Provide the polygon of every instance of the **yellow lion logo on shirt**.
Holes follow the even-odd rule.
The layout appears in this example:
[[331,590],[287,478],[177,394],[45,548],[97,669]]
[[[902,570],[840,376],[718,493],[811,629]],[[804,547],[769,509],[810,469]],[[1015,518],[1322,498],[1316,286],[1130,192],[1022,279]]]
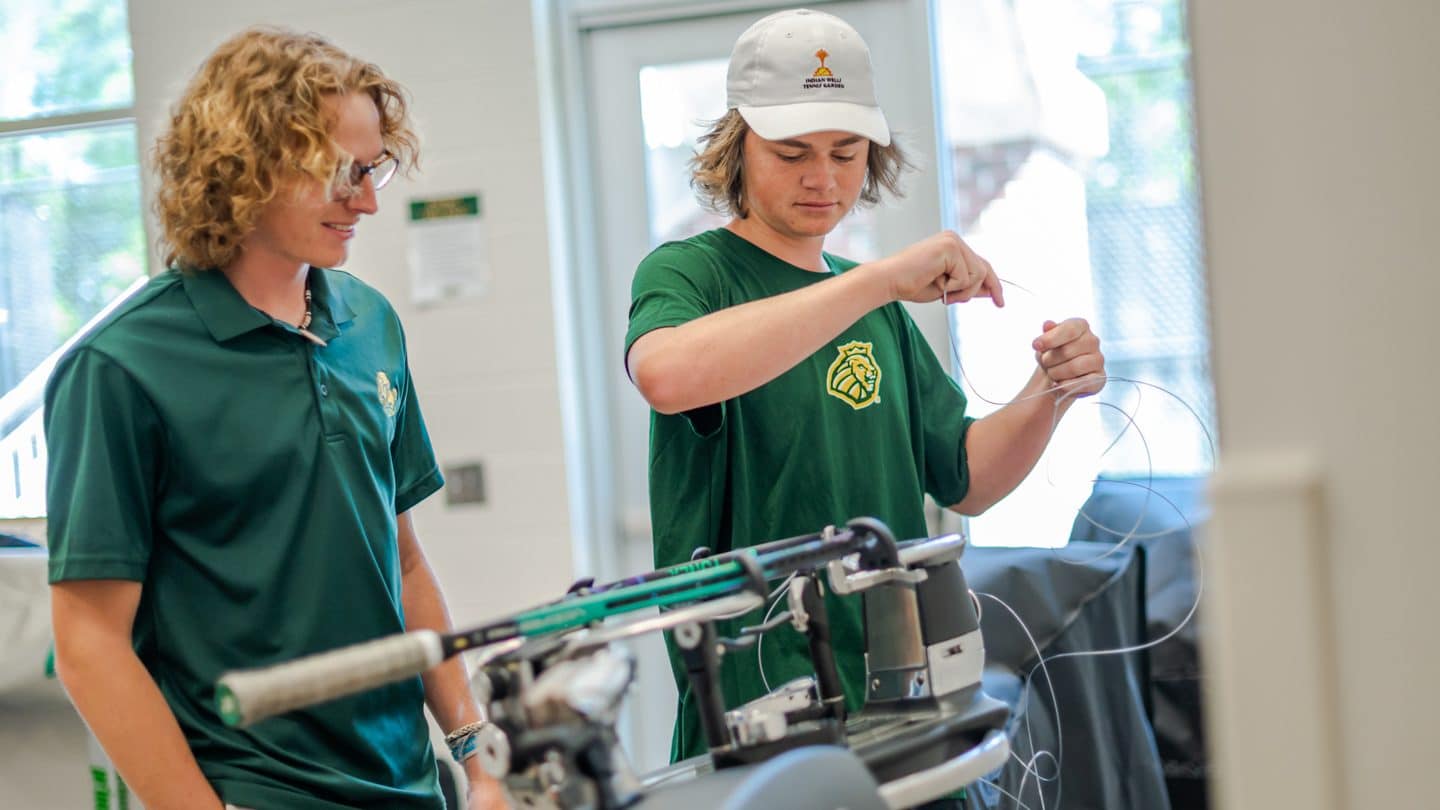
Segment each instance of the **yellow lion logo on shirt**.
[[398,392],[393,386],[385,372],[379,371],[376,376],[378,398],[384,412],[389,417],[394,417],[397,411]]
[[881,370],[873,355],[873,343],[853,341],[837,347],[838,356],[830,365],[827,375],[827,393],[845,402],[857,411],[880,401],[879,390]]

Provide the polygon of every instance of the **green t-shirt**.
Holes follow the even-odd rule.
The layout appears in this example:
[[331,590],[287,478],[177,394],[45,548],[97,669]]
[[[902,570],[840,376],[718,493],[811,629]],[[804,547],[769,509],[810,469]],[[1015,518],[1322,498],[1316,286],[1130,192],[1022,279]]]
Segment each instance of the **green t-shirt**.
[[412,386],[401,324],[383,296],[343,271],[311,269],[312,332],[329,344],[323,348],[247,304],[221,272],[162,273],[76,344],[58,363],[45,395],[51,581],[118,579],[144,583],[133,631],[135,649],[167,700],[202,770],[226,802],[251,808],[443,808],[418,678],[235,729],[223,725],[214,706],[214,681],[226,670],[260,666],[404,631],[396,517],[441,487],[442,481]]
[[[926,535],[923,507],[925,493],[947,506],[961,501],[970,485],[963,441],[969,424],[963,397],[901,305],[891,304],[871,311],[810,357],[766,385],[731,400],[679,415],[652,414],[649,478],[656,567],[687,561],[695,547],[709,546],[715,553],[821,530],[859,516],[878,516],[902,539]],[[678,325],[719,310],[800,289],[832,277],[790,265],[727,230],[717,229],[659,247],[642,261],[634,278],[626,352],[637,338],[655,329]],[[729,654],[722,663],[721,682],[728,707],[766,693],[757,658],[763,655],[764,675],[771,688],[812,671],[804,638],[788,625],[766,634],[758,651]],[[831,596],[828,601],[838,665],[851,711],[864,701],[863,614],[860,598]],[[672,755],[679,759],[704,752],[703,734],[673,645],[670,656],[682,697]],[[719,627],[723,636],[762,619],[758,611]],[[856,264],[826,254],[827,265],[839,274]]]

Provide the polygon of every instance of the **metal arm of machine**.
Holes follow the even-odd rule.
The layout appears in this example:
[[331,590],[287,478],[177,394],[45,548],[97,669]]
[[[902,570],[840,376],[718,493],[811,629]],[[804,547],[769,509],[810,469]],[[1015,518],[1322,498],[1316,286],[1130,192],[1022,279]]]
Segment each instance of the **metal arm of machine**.
[[645,609],[700,601],[749,591],[764,595],[766,582],[799,572],[809,572],[831,560],[857,553],[866,566],[894,567],[899,564],[899,549],[891,532],[878,520],[859,518],[842,530],[784,539],[656,571],[571,594],[557,601],[470,629],[442,635],[429,631],[412,632],[322,653],[263,668],[225,673],[216,685],[218,712],[228,725],[244,726],[277,714],[360,692],[413,676],[461,652],[506,641],[569,632],[613,616]]

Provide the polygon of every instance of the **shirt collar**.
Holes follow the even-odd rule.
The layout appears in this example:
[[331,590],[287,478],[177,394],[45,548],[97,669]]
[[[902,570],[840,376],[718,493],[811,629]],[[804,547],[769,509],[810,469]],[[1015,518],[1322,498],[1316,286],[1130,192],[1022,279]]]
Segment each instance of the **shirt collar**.
[[272,323],[270,318],[247,303],[235,289],[223,272],[217,269],[182,271],[181,275],[185,290],[202,322],[217,342],[223,342]]
[[330,284],[330,271],[318,268],[311,268],[308,279],[311,293],[311,305],[312,319],[310,329],[317,336],[327,341],[339,335],[341,326],[354,319],[354,312],[349,306],[339,288]]
[[[202,322],[217,342],[224,342],[272,323],[273,319],[246,302],[223,272],[217,269],[181,273],[184,288]],[[340,325],[353,321],[354,313],[339,290],[329,284],[326,270],[312,267],[308,276],[311,292],[311,332],[326,341],[338,336]]]

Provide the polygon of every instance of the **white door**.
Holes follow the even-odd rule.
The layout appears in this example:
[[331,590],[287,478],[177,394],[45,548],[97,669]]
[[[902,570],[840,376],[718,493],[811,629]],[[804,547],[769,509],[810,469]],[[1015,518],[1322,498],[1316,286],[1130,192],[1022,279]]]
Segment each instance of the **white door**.
[[[652,568],[647,489],[648,408],[626,377],[621,360],[633,271],[641,259],[662,241],[686,237],[724,222],[700,209],[689,186],[686,163],[705,124],[725,113],[725,65],[734,42],[747,27],[769,12],[794,4],[734,3],[745,11],[656,20],[655,14],[640,23],[604,19],[587,28],[581,16],[585,91],[591,140],[589,148],[600,283],[604,356],[614,360],[606,378],[612,458],[608,460],[620,526],[597,575],[606,580]],[[858,0],[810,5],[845,19],[861,33],[871,50],[880,102],[890,123],[921,169],[904,179],[905,197],[853,215],[826,243],[829,251],[861,261],[883,256],[938,230],[941,222],[927,9],[924,0]],[[621,732],[640,769],[649,770],[667,761],[675,694],[659,637],[651,637],[636,646],[641,659],[640,682]],[[948,357],[944,313],[939,306],[916,312],[917,320],[942,357]],[[706,3],[703,8],[725,10],[726,3]]]

